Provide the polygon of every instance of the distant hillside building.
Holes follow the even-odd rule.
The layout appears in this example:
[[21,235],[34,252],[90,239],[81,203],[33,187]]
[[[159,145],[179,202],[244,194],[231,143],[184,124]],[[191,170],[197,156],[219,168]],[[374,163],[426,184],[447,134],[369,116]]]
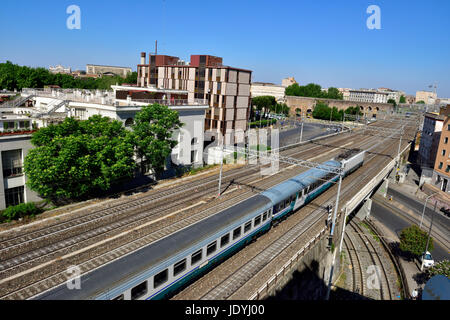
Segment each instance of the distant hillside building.
[[69,67],[63,67],[62,65],[59,65],[55,66],[51,66],[49,67],[49,71],[54,74],[59,74],[57,73],[64,74],[70,74],[71,72],[71,68]]
[[132,69],[128,67],[109,66],[97,65],[87,64],[86,67],[86,74],[89,75],[96,75],[100,76],[107,75],[117,75],[122,77],[126,77],[128,74],[132,73]]
[[283,87],[287,87],[295,83],[297,83],[297,82],[294,77],[290,77],[282,79],[282,85]]
[[264,96],[274,96],[277,102],[281,102],[280,103],[285,101],[285,87],[281,85],[277,85],[272,83],[256,82],[252,82],[251,85],[251,97]]
[[437,94],[433,92],[429,91],[417,91],[416,94],[416,103],[420,101],[424,101],[426,105],[427,104],[433,104],[435,103],[437,98]]

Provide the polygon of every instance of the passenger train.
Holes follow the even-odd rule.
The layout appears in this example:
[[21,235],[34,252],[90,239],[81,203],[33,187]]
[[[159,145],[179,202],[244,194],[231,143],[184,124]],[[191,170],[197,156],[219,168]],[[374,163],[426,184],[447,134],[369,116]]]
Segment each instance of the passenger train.
[[240,249],[293,212],[311,201],[326,190],[339,179],[339,175],[323,170],[327,167],[342,168],[345,177],[363,164],[365,151],[354,149],[303,173],[287,180],[263,192],[155,242],[145,247],[81,276],[81,290],[71,290],[64,284],[41,294],[35,299],[83,299],[130,300],[163,299],[171,295],[192,280],[210,269]]

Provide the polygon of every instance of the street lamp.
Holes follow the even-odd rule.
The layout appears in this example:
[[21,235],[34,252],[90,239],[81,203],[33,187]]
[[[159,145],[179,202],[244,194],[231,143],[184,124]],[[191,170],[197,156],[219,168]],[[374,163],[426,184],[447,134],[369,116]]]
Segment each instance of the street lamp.
[[429,242],[432,228],[434,215],[435,210],[436,210],[437,201],[436,199],[434,209],[432,213],[431,221],[428,235],[426,247],[424,253],[422,254],[421,271],[423,271],[424,262],[425,258],[425,255],[428,250]]
[[434,193],[430,195],[426,198],[422,214],[421,219],[420,225],[419,228],[423,227],[422,226],[422,224],[424,216],[426,205],[429,198],[439,193],[440,192],[435,192],[437,193]]

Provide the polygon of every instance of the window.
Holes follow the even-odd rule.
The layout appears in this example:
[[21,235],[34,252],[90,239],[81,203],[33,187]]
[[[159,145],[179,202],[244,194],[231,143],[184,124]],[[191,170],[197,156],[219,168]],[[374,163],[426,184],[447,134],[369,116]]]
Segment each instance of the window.
[[207,247],[206,255],[208,256],[215,252],[216,250],[217,245],[217,241],[212,242],[214,243],[210,243]]
[[173,271],[173,275],[176,276],[181,273],[186,269],[186,259],[184,259],[180,261],[176,263],[175,263]]
[[3,126],[5,130],[8,129],[15,129],[15,122],[3,122]]
[[442,156],[444,156],[446,152],[446,150],[444,148],[442,151]]
[[450,172],[450,165],[447,165],[445,172],[446,170],[446,172]]
[[18,149],[14,150],[10,150],[1,152],[2,156],[3,176],[4,178],[12,176],[14,176],[22,174],[22,151],[21,149]]
[[442,169],[443,165],[443,162],[440,162],[438,168],[441,169]]
[[445,137],[444,139],[444,143],[447,144],[448,142],[448,137]]
[[124,300],[124,295],[122,295],[124,294],[120,295],[112,299],[113,300]]
[[259,225],[261,222],[261,216],[259,216],[255,218],[254,221],[254,225],[255,227]]
[[226,246],[229,242],[230,236],[231,235],[227,234],[223,236],[222,236],[220,244],[222,248],[223,247]]
[[450,131],[450,124],[448,124],[448,126],[447,130]]
[[136,300],[143,296],[147,293],[147,281],[144,282],[132,288],[131,293],[131,298],[132,300]]
[[247,233],[251,228],[251,224],[252,224],[250,220],[249,222],[247,222],[244,226],[244,233]]
[[266,221],[268,213],[269,212],[265,212],[262,216],[262,220],[265,221]]
[[234,240],[240,237],[241,233],[241,227],[237,228],[233,231],[233,240]]
[[166,268],[165,270],[161,272],[154,276],[154,288],[156,288],[160,286],[165,283],[168,279],[168,271]]
[[193,265],[199,262],[202,258],[202,249],[201,249],[196,252],[192,254],[191,259],[191,265]]
[[5,192],[5,201],[6,207],[11,206],[13,206],[24,202],[24,186],[19,186],[21,187],[17,187],[6,189]]

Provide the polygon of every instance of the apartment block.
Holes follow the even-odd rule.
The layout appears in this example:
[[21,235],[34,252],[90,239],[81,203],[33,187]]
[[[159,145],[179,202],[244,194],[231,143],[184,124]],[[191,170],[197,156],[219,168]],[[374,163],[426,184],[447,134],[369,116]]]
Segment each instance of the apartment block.
[[146,64],[146,53],[141,53],[141,63],[137,66],[138,78],[138,87],[153,86],[160,89],[183,90],[188,91],[188,100],[201,99],[206,99],[209,108],[206,113],[205,126],[205,140],[214,140],[220,131],[223,135],[231,134],[230,139],[236,131],[242,134],[234,136],[234,142],[242,142],[244,138],[243,134],[246,130],[250,111],[250,97],[251,75],[252,71],[223,65],[223,58],[207,55],[191,55],[189,64],[177,57],[162,55],[150,55]]
[[433,184],[437,187],[442,191],[446,192],[450,192],[450,141],[450,105],[448,105],[441,111],[441,115],[445,116],[439,142],[437,149],[436,158],[432,180]]
[[89,75],[118,75],[124,77],[125,77],[129,74],[132,73],[132,69],[128,67],[108,66],[87,64],[86,67],[86,73]]
[[437,113],[426,113],[424,119],[420,142],[419,151],[419,162],[422,167],[429,168],[433,168],[435,164],[437,151],[438,149],[440,139],[444,121],[444,116]]

